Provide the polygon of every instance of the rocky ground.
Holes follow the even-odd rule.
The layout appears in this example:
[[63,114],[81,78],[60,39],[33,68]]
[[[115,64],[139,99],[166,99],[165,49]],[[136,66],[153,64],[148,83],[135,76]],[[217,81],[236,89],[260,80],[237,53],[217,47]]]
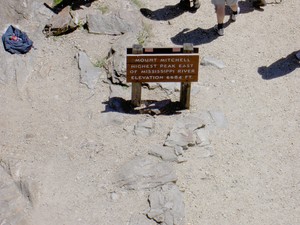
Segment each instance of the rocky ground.
[[[46,37],[43,32],[45,26],[53,23],[58,16],[43,4],[51,5],[53,1],[29,0],[7,0],[0,10],[0,29],[3,34],[9,25],[17,26],[33,40],[35,46],[25,55],[12,55],[1,48],[0,57],[0,224],[23,225],[85,224],[90,225],[179,225],[217,224],[232,225],[283,225],[300,223],[300,174],[299,153],[300,118],[299,63],[294,54],[300,50],[299,16],[300,6],[297,0],[284,0],[280,3],[272,0],[261,10],[254,9],[249,1],[240,1],[241,13],[235,23],[229,21],[230,10],[227,9],[225,35],[219,38],[213,31],[216,19],[213,5],[208,1],[202,1],[200,9],[195,12],[189,12],[178,7],[178,1],[135,1],[123,0],[111,1],[103,0],[90,2],[72,10],[74,31],[63,35]],[[127,110],[131,95],[131,84],[126,83],[126,49],[138,43],[146,47],[171,47],[191,43],[199,49],[201,61],[198,82],[192,83],[191,104],[188,110],[170,109],[167,103],[179,101],[180,83],[150,84],[142,88],[142,99],[159,101],[164,107],[162,111],[137,111]],[[102,18],[96,21],[99,26],[91,27],[93,18]]]

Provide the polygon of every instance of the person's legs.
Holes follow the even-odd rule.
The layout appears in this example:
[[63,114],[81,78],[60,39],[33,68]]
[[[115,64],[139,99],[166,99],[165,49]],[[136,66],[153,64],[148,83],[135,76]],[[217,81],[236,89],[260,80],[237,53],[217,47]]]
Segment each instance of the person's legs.
[[224,5],[220,4],[216,5],[215,4],[215,8],[217,17],[217,25],[216,30],[218,34],[218,35],[223,36],[224,34],[224,25],[225,9],[225,3]]
[[215,6],[215,10],[217,18],[217,26],[215,26],[215,29],[218,34],[218,35],[223,36],[224,34],[224,27],[223,27],[225,15],[225,1],[227,0],[211,0],[212,4]]
[[231,8],[233,12],[237,12],[238,10],[238,4],[236,3],[230,6],[230,8]]
[[232,21],[236,21],[237,16],[240,12],[240,9],[238,5],[238,2],[236,2],[232,4],[231,3],[230,7],[232,11],[231,19]]
[[215,8],[216,8],[217,22],[218,24],[222,24],[224,23],[225,11],[225,5],[216,5]]

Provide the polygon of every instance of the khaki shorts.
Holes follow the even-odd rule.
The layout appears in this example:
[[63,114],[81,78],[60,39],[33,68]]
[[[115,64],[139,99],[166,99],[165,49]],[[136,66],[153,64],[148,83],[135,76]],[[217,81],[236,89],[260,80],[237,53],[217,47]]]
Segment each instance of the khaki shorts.
[[217,5],[223,5],[225,4],[230,6],[238,3],[238,0],[211,0],[212,4]]

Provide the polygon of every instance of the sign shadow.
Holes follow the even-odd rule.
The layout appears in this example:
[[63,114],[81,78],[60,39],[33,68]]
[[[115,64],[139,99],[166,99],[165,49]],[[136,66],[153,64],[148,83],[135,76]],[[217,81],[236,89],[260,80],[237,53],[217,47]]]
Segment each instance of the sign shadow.
[[295,69],[300,68],[300,63],[298,59],[296,57],[296,53],[299,51],[295,51],[285,57],[280,59],[268,66],[262,66],[258,68],[258,72],[262,77],[262,79],[269,80],[283,76],[284,76],[290,73],[295,70]]
[[131,100],[126,100],[120,97],[113,97],[108,100],[108,101],[102,103],[106,104],[105,109],[106,110],[101,113],[110,112],[117,112],[127,114],[139,114],[160,115],[168,115],[181,114],[180,110],[183,110],[179,101],[173,102],[169,99],[159,101],[155,100],[142,100],[141,102],[141,106],[137,107],[133,105]]

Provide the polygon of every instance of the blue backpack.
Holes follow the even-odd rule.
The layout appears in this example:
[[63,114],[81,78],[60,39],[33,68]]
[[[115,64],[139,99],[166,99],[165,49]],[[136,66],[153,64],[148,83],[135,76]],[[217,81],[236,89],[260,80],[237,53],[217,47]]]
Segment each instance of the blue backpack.
[[30,40],[25,32],[23,32],[16,28],[11,25],[7,28],[7,29],[5,33],[3,34],[2,39],[5,50],[13,54],[24,54],[30,51],[31,48],[33,44],[33,41]]

